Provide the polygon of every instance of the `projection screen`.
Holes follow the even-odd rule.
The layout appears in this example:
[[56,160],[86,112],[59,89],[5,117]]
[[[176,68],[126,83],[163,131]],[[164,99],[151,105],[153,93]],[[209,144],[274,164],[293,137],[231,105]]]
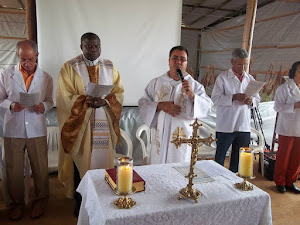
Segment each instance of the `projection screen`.
[[81,53],[80,44],[80,39],[81,35],[87,32],[92,32],[98,34],[101,40],[102,48],[101,58],[106,58],[111,60],[119,71],[122,79],[125,91],[124,106],[136,106],[139,98],[143,95],[144,89],[150,80],[165,73],[168,69],[168,58],[169,50],[174,46],[180,44],[180,36],[182,0],[79,0],[36,0],[37,14],[38,44],[40,53],[39,58],[39,64],[42,69],[46,71],[53,77],[54,85],[54,95],[55,95],[60,68],[67,61]]

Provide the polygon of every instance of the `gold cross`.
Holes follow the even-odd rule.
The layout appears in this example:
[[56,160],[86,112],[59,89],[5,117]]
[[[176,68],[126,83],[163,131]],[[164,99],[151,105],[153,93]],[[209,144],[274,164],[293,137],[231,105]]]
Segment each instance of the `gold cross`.
[[178,132],[175,134],[176,138],[170,142],[174,143],[176,147],[177,148],[181,146],[181,144],[187,144],[191,146],[192,148],[190,167],[190,170],[188,175],[185,177],[189,179],[189,182],[187,186],[187,187],[180,190],[178,199],[180,199],[183,197],[193,199],[197,204],[198,200],[197,199],[202,195],[201,192],[194,188],[193,187],[193,178],[197,176],[198,175],[194,174],[194,169],[197,158],[199,147],[200,147],[205,143],[206,143],[210,146],[213,141],[215,141],[211,133],[209,137],[203,139],[198,136],[198,132],[199,128],[202,124],[198,122],[197,118],[194,123],[189,125],[193,127],[193,131],[192,136],[188,139],[179,137],[179,129],[178,127]]
[[171,135],[173,135],[172,139],[174,139],[178,137],[186,137],[185,133],[184,135],[183,132],[183,128],[181,127],[182,128],[177,127],[177,132],[175,132]]

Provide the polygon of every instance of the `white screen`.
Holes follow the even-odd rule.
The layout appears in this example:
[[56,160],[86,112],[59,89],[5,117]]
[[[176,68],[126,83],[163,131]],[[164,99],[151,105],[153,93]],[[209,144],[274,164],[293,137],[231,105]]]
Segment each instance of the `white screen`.
[[144,89],[151,79],[161,75],[168,70],[168,58],[169,50],[174,46],[180,44],[180,30],[181,20],[182,0],[67,0],[36,0],[37,12],[37,22],[39,54],[39,64],[42,69],[46,71],[53,77],[54,83],[54,93],[56,92],[57,80],[60,69],[65,62],[82,53],[80,47],[80,39],[82,35],[87,32],[92,32],[97,34],[101,40],[102,50],[101,57],[109,59],[112,61],[120,73],[123,83],[125,91],[124,106],[136,106],[138,99],[144,94]]

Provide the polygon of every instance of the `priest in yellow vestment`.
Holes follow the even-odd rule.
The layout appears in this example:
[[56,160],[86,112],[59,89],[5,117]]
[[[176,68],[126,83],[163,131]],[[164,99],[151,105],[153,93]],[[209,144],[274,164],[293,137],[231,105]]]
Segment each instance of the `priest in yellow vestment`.
[[[101,50],[100,38],[95,33],[86,33],[81,38],[81,44],[82,54],[66,62],[61,69],[59,77],[56,100],[57,106],[57,114],[61,135],[59,162],[59,179],[65,184],[67,197],[72,198],[80,180],[89,169],[102,168],[111,168],[114,164],[115,147],[117,142],[120,142],[120,137],[119,120],[121,115],[124,89],[118,71],[110,60],[100,58]],[[86,88],[91,83],[102,85],[113,85],[111,92],[104,96],[100,97],[91,97],[86,94]],[[75,192],[76,205],[75,212],[79,210],[80,200],[78,205]]]

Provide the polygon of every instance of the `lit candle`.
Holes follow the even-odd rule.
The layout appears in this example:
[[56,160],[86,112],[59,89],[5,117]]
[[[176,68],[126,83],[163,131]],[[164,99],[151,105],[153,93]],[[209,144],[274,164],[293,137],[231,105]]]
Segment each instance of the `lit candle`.
[[128,193],[132,190],[133,174],[132,168],[129,163],[128,165],[120,166],[118,168],[117,179],[117,183],[118,191],[121,193]]
[[239,175],[242,177],[252,177],[253,169],[253,153],[250,151],[253,149],[245,148],[246,149],[242,148],[240,152],[239,167]]

